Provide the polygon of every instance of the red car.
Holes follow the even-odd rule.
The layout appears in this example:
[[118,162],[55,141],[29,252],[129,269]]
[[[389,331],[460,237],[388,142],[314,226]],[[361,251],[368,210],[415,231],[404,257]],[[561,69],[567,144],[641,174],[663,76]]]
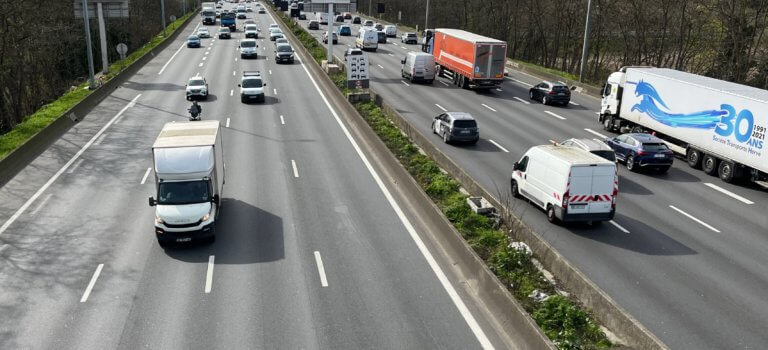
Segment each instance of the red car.
[[352,14],[349,12],[345,12],[344,14],[343,12],[344,19],[352,19]]

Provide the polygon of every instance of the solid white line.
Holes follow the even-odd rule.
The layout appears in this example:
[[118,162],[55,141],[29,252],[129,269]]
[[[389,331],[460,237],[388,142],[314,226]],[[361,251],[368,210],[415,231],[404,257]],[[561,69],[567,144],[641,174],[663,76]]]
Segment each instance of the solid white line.
[[[301,65],[305,71],[313,85],[320,95],[325,104],[362,161],[394,211],[405,227],[412,239],[434,273],[481,345],[485,349],[494,349],[494,348],[487,336],[454,288],[443,271],[422,240],[411,223],[384,184],[382,180],[344,124],[338,114],[333,108],[325,95],[305,65]],[[274,22],[274,18],[268,13],[272,19]]]
[[33,215],[35,215],[38,211],[42,209],[47,202],[52,196],[52,194],[48,194],[38,205],[30,214]]
[[402,83],[407,86],[409,86],[411,85],[406,82],[401,80],[401,84]]
[[544,112],[557,118],[561,120],[566,120],[566,118],[556,114],[550,111],[544,111]]
[[93,143],[100,136],[129,108],[135,105],[136,100],[142,95],[138,94],[135,98],[122,109],[103,127],[61,168],[41,187],[0,227],[0,235],[12,224],[20,215],[24,213],[35,200],[75,162]]
[[99,139],[98,138],[94,144],[95,145],[100,145],[104,140],[108,134],[109,133],[104,133]]
[[235,57],[235,61],[238,61],[238,57]]
[[225,127],[228,128],[229,128],[230,124],[230,120],[229,116],[226,120],[226,124]]
[[140,184],[144,185],[150,173],[152,168],[150,166],[146,171],[141,180]]
[[233,71],[233,76],[235,76],[236,75],[236,71]]
[[484,107],[494,112],[495,112],[497,111],[493,108],[485,104],[480,104]]
[[609,137],[593,130],[588,128],[584,128],[584,130],[590,133],[599,137],[603,138],[604,139]]
[[613,220],[608,221],[615,226],[617,228],[623,232],[627,234],[631,233],[630,232],[630,231],[623,227]]
[[382,65],[378,64],[377,65],[378,67],[382,69],[384,69],[384,67]]
[[576,106],[580,106],[581,105],[572,101],[569,101],[569,103]]
[[161,75],[170,63],[176,56],[181,50],[183,47],[184,49],[185,44],[182,44],[172,56],[161,69],[158,73],[158,75]]
[[297,167],[295,160],[291,160],[292,167],[294,176],[295,178],[299,178],[299,175]]
[[282,125],[285,125],[285,121],[283,115],[280,115],[280,120]]
[[440,109],[445,112],[446,111],[447,111],[445,108],[438,104],[435,104],[435,106],[436,106]]
[[324,267],[320,253],[318,251],[314,251],[314,255],[318,269],[318,271],[320,276],[321,284],[322,287],[328,287],[328,284],[326,276]]
[[394,56],[392,53],[388,53],[389,56]]
[[230,93],[230,94],[228,95],[233,96],[234,89],[233,91],[231,88]]
[[66,172],[69,174],[75,173],[74,172],[84,160],[85,159],[80,159]]
[[720,233],[720,231],[719,230],[687,213],[683,211],[672,205],[669,205],[669,207],[677,211],[683,215],[700,224],[715,232]]
[[755,203],[752,201],[739,195],[711,183],[703,183],[707,186],[713,189],[731,197],[744,203],[750,205]]
[[214,255],[210,255],[209,257],[207,273],[206,272],[205,293],[207,294],[211,292],[214,267],[214,261],[215,257]]
[[503,152],[508,153],[510,152],[505,148],[500,145],[496,142],[490,139],[489,138],[489,142],[490,142],[503,151]]
[[500,88],[496,88],[496,91],[502,92],[503,90]]
[[449,84],[445,82],[441,81],[439,81],[440,83],[446,86],[449,86]]
[[509,79],[520,84],[530,87],[534,86],[533,85],[516,79],[512,78],[507,78]]
[[530,104],[530,102],[523,99],[519,97],[512,97],[515,99],[525,104]]
[[199,67],[202,67],[204,64],[202,61],[199,65]]
[[103,268],[104,264],[99,264],[96,269],[85,291],[80,300],[81,304],[82,303],[86,302],[99,276]]
[[277,94],[277,90],[275,89],[277,88],[273,89],[273,92],[276,96]]

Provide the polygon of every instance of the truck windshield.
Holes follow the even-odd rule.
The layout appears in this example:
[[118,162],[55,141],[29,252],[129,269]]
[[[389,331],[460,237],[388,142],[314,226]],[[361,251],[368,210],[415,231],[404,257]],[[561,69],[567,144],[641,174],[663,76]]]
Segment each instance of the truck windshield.
[[221,18],[224,20],[233,20],[235,19],[235,15],[236,14],[227,12],[228,13],[223,13],[221,14]]
[[208,181],[200,180],[195,181],[167,182],[160,182],[158,189],[158,204],[165,205],[180,205],[187,204],[202,203],[210,201],[210,194]]

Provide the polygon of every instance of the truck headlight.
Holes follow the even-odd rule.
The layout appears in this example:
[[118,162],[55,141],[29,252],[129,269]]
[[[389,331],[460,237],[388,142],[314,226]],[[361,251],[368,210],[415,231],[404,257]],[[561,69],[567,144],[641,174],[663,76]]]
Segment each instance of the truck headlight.
[[156,214],[155,223],[157,225],[163,225],[165,224],[161,217],[157,215]]
[[202,222],[203,222],[207,221],[210,217],[210,213],[211,212],[207,213],[199,220]]

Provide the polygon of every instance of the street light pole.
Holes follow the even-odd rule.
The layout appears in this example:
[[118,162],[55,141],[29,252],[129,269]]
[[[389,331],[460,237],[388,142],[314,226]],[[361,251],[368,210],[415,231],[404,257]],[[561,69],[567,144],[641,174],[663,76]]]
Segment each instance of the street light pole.
[[161,0],[161,11],[162,21],[163,31],[163,35],[165,35],[166,31],[165,13],[164,10],[164,0]]
[[369,16],[373,16],[372,11],[372,0],[369,0],[369,10],[368,14]]
[[582,55],[579,76],[579,82],[583,82],[584,73],[588,58],[589,48],[589,36],[591,21],[592,0],[588,0],[588,4],[586,16],[585,30],[584,34]]
[[91,90],[95,89],[94,72],[94,65],[92,51],[91,37],[90,33],[89,22],[88,5],[86,0],[82,0],[83,12],[85,35],[86,35],[87,57],[88,62],[89,66],[89,87]]
[[424,29],[425,31],[428,27],[428,23],[429,9],[429,0],[427,0],[426,3],[426,7],[425,24]]

